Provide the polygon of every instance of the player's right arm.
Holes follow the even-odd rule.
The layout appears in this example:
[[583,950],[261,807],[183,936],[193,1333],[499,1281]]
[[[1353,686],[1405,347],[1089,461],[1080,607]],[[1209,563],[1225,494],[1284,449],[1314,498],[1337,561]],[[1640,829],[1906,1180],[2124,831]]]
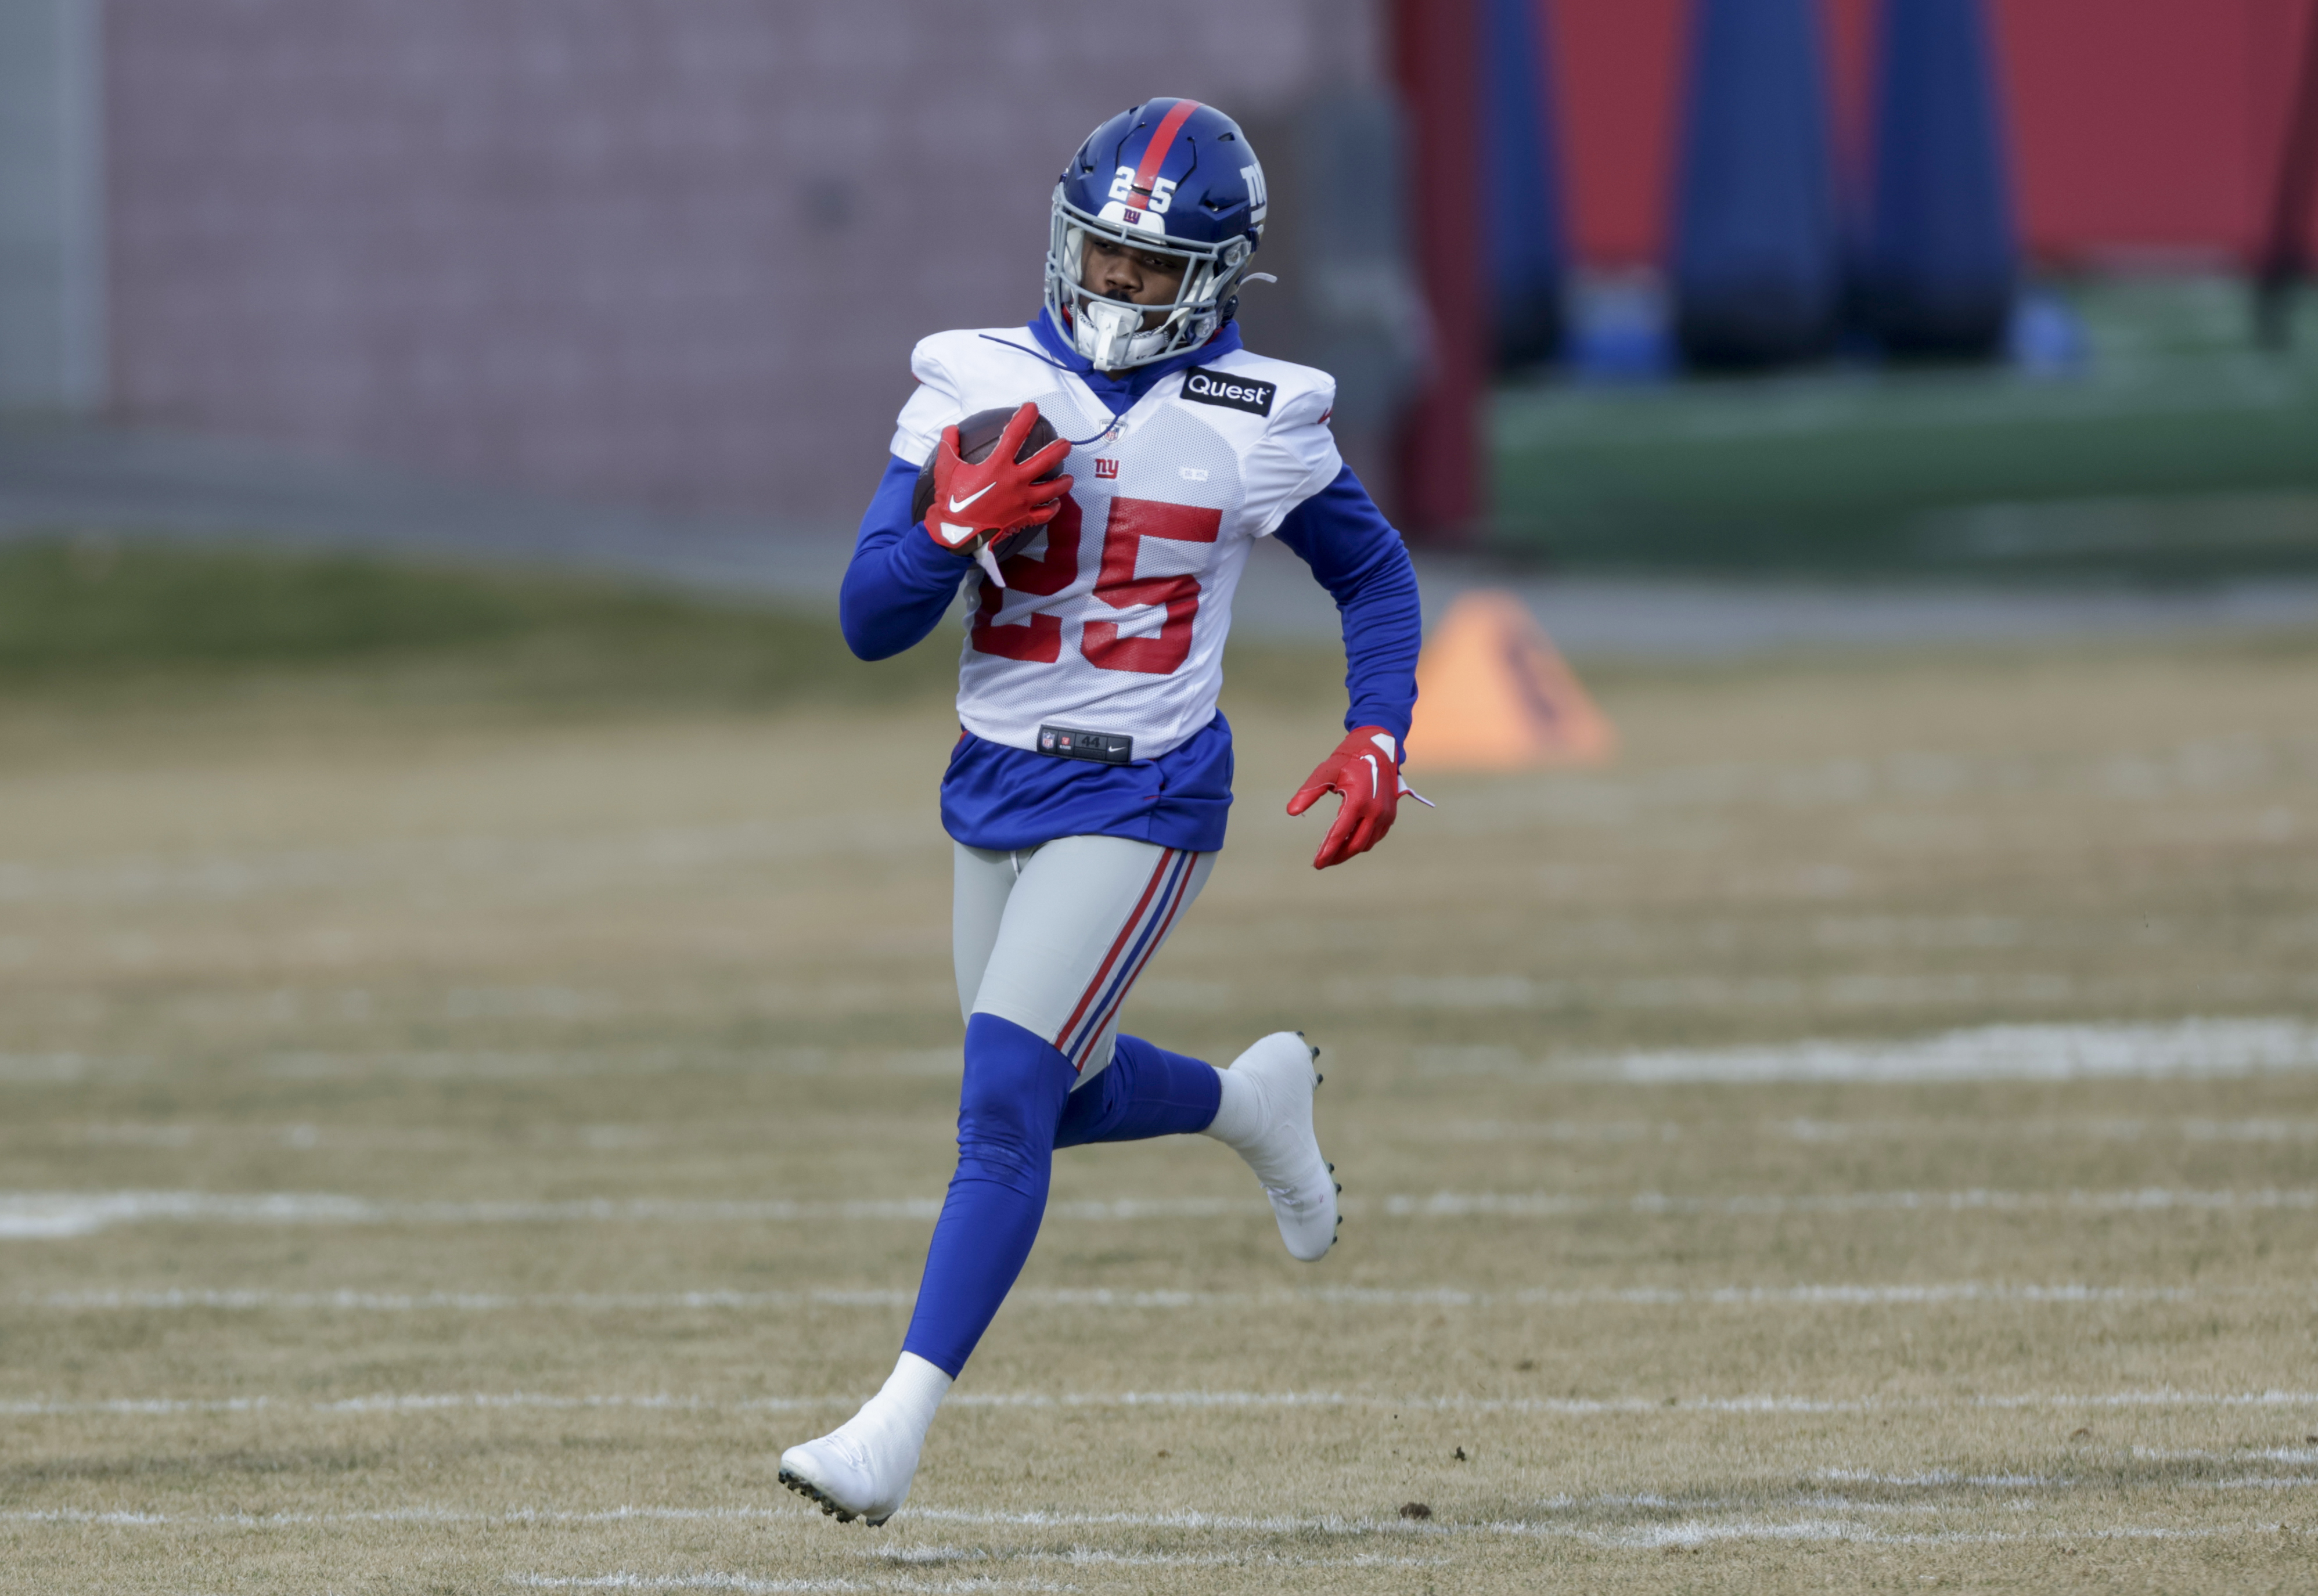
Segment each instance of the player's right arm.
[[[1025,459],[1020,448],[1040,418],[1035,403],[1020,403],[993,444],[977,443],[975,461],[963,458],[958,427],[964,410],[958,385],[939,355],[941,345],[962,336],[952,333],[921,341],[912,354],[912,372],[920,384],[898,417],[888,465],[866,515],[840,591],[840,625],[850,648],[864,660],[887,658],[915,645],[938,626],[966,570],[979,561],[1002,588],[994,559],[981,550],[997,533],[1042,525],[1055,517],[1074,483],[1060,471],[1072,446],[1057,438]],[[921,513],[914,496],[929,489],[932,498]]]
[[921,340],[912,352],[911,369],[918,385],[899,414],[886,467],[867,512],[840,591],[840,620],[848,645],[865,660],[884,659],[914,646],[939,626],[966,573],[975,567],[971,554],[946,548],[921,531],[911,507],[919,471],[938,447],[943,429],[959,421],[965,413],[957,383],[937,352],[941,335]]
[[912,517],[912,500],[921,466],[898,456],[890,459],[867,510],[839,596],[840,626],[849,648],[860,659],[876,661],[903,652],[925,638],[939,624],[965,574],[975,568],[971,555],[943,549]]
[[1346,737],[1288,802],[1287,813],[1299,816],[1331,791],[1343,800],[1315,857],[1315,868],[1326,869],[1364,852],[1382,839],[1394,822],[1398,796],[1408,790],[1399,775],[1415,695],[1415,668],[1422,640],[1422,615],[1415,572],[1402,541],[1337,452],[1325,426],[1334,403],[1334,383],[1325,381],[1294,393],[1273,418],[1255,462],[1271,482],[1292,483],[1271,533],[1306,562],[1339,607],[1347,665]]

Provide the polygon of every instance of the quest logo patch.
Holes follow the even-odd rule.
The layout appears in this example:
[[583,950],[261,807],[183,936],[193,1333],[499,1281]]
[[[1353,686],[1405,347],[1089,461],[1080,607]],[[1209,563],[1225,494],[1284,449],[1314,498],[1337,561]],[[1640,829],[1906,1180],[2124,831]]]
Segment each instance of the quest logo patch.
[[1185,371],[1181,397],[1187,400],[1235,409],[1268,417],[1277,392],[1276,383],[1236,375],[1208,368],[1194,366]]

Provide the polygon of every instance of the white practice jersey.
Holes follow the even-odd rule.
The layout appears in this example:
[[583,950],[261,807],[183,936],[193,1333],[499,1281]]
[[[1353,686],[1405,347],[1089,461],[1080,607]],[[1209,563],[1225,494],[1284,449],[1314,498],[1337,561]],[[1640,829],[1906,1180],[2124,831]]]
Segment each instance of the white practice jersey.
[[1330,484],[1343,466],[1327,423],[1335,387],[1325,372],[1235,350],[1166,377],[1117,418],[1076,375],[1052,363],[1025,327],[938,333],[917,345],[912,361],[920,386],[902,410],[891,453],[922,466],[946,427],[977,411],[1032,401],[1074,449],[1065,468],[1075,483],[1056,518],[1003,561],[1004,589],[974,570],[979,602],[968,615],[958,704],[961,723],[977,738],[1033,750],[1043,725],[1130,736],[1136,759],[1162,756],[1199,731],[1215,714],[1232,598],[1252,540],[1271,535],[1296,506]]

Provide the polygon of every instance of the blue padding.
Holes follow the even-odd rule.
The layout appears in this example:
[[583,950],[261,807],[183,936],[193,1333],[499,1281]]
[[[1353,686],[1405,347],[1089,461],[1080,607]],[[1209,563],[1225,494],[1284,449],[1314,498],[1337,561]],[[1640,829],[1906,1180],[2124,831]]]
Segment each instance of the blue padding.
[[1837,329],[1842,291],[1842,244],[1829,143],[1827,98],[1815,0],[1697,0],[1673,267],[1678,341],[1690,361],[1709,367],[1758,366],[1807,358],[1830,348]]
[[1487,108],[1486,147],[1487,202],[1484,209],[1490,262],[1496,360],[1501,369],[1513,370],[1549,361],[1558,353],[1563,335],[1562,298],[1567,260],[1558,146],[1551,121],[1540,14],[1546,0],[1487,0],[1482,35]]
[[1990,36],[1981,0],[1885,0],[1872,209],[1863,284],[1869,323],[1887,348],[1900,354],[1992,356],[2004,343],[2017,288],[2018,251]]
[[932,1238],[918,1298],[903,1349],[930,1360],[956,1378],[1015,1281],[1034,1243],[1047,1200],[1054,1139],[1076,1073],[1061,1053],[1026,1028],[994,1016],[976,1012],[967,1022],[958,1129],[959,1161]]
[[1212,1123],[1220,1102],[1219,1072],[1203,1061],[1163,1050],[1140,1038],[1122,1034],[1116,1036],[1112,1063],[1068,1098],[1055,1145],[1061,1147],[1198,1133]]

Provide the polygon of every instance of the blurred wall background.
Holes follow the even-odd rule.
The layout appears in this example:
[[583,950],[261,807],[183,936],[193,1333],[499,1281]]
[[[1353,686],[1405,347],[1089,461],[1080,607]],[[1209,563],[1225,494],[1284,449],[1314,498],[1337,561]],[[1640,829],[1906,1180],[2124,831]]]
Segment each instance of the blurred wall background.
[[107,310],[103,241],[108,210],[103,157],[102,50],[95,0],[10,0],[0,7],[0,406],[80,411],[95,408],[103,399]]
[[[883,0],[9,0],[0,6],[0,406],[228,435],[636,505],[822,523],[853,515],[876,468],[913,339],[936,327],[1016,322],[1035,309],[1050,175],[1091,125],[1137,97],[1189,93],[1245,121],[1282,202],[1264,265],[1289,280],[1247,300],[1252,339],[1346,373],[1343,431],[1356,464],[1378,452],[1425,345],[1424,312],[1409,282],[1403,129],[1391,103],[1391,40],[1424,36],[1426,0],[1152,0],[1128,13],[1057,0],[914,5]],[[2311,6],[2306,0],[1990,0],[2021,235],[2035,267],[2238,266],[2254,251],[2274,182]],[[1532,0],[1545,139],[1572,263],[1583,276],[1649,266],[1666,257],[1694,0]],[[1819,0],[1842,158],[1862,159],[1879,0]]]
[[107,0],[103,22],[112,351],[107,408],[119,419],[260,436],[455,473],[681,508],[811,517],[857,514],[904,396],[911,344],[940,327],[1020,323],[1037,309],[1051,180],[1090,127],[1145,94],[1189,93],[1258,121],[1334,84],[1371,77],[1375,30],[1365,0],[1154,0],[1127,17],[1063,0],[921,5],[876,0]]

